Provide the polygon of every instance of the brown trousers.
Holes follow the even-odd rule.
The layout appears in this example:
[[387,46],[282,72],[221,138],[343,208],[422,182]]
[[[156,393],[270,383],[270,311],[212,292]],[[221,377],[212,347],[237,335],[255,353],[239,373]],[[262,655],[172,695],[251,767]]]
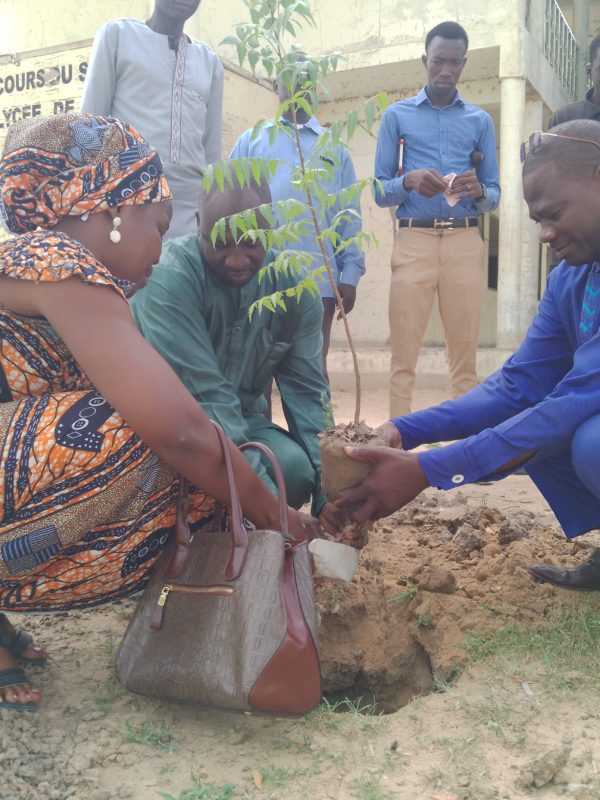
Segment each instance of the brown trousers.
[[476,360],[481,308],[484,245],[477,227],[445,230],[400,228],[397,232],[392,255],[392,270],[389,309],[391,354],[390,417],[410,414],[416,365],[422,341],[430,315],[436,291],[445,335],[450,374],[452,397],[458,397],[477,385]]

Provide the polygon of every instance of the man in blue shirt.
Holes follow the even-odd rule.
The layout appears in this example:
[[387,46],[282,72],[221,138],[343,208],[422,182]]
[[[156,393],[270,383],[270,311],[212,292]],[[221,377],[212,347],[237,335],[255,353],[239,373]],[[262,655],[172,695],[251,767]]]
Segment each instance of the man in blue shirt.
[[[497,480],[509,475],[522,465],[545,497],[569,539],[600,526],[600,470],[597,465],[600,448],[600,210],[600,126],[592,120],[576,120],[559,125],[549,133],[534,132],[524,147],[523,184],[531,218],[540,225],[540,240],[552,246],[562,260],[551,273],[537,313],[521,346],[500,370],[463,397],[386,423],[383,427],[391,447],[349,451],[353,458],[372,461],[375,466],[369,478],[338,505],[345,507],[359,506],[352,516],[356,522],[379,518],[405,505],[429,485],[448,490],[482,479]],[[568,588],[600,589],[600,554],[597,550],[587,562],[570,570],[542,564],[529,566],[534,577]],[[451,444],[416,454],[408,452],[422,443],[461,440]]]
[[496,208],[500,195],[494,127],[490,117],[484,110],[464,101],[456,87],[466,61],[468,37],[464,29],[454,22],[443,22],[427,33],[423,63],[427,72],[427,85],[415,96],[396,103],[386,110],[379,130],[375,162],[376,202],[381,206],[397,206],[398,231],[394,242],[389,308],[391,355],[390,416],[409,413],[419,350],[437,291],[449,362],[452,397],[458,397],[477,384],[476,361],[483,282],[484,247],[479,230],[479,216]]
[[[275,122],[271,121],[262,128],[256,137],[252,137],[253,129],[248,129],[239,138],[230,154],[231,158],[243,157],[277,159],[279,163],[275,174],[270,181],[273,203],[291,198],[306,202],[304,191],[295,187],[293,181],[297,178],[300,162],[296,134],[299,140],[303,158],[308,167],[322,165],[328,174],[323,176],[324,187],[330,195],[336,195],[356,182],[354,167],[348,151],[341,145],[323,148],[321,138],[327,130],[301,106],[289,106],[279,121],[286,128],[277,132],[275,139],[271,142]],[[329,264],[333,271],[345,313],[349,314],[355,305],[357,284],[365,269],[364,256],[354,243],[337,253],[332,243],[325,239],[324,244]],[[335,307],[334,293],[327,276],[318,281],[323,304],[323,356],[325,371]],[[323,262],[312,219],[306,214],[307,231],[293,247],[314,256],[310,269],[317,269]],[[336,230],[341,240],[351,239],[361,232],[360,207],[358,201],[345,205],[356,212],[339,221]],[[331,226],[334,216],[341,210],[340,202],[335,202],[331,207],[318,209],[319,224],[322,230]],[[291,97],[284,79],[280,79],[274,82],[274,90],[278,95],[281,104]],[[297,52],[288,57],[289,63],[309,60],[305,54]],[[307,102],[314,108],[315,98],[306,97]]]

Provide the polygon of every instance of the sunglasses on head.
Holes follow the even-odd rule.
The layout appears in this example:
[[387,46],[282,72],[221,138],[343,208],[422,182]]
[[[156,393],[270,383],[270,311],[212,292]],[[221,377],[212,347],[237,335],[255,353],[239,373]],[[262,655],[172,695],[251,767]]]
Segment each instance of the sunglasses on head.
[[532,155],[539,151],[542,145],[544,138],[550,137],[565,140],[591,144],[600,149],[600,143],[592,140],[569,136],[547,132],[535,131],[529,136],[528,140],[521,144],[520,155],[521,164],[523,163],[528,155]]

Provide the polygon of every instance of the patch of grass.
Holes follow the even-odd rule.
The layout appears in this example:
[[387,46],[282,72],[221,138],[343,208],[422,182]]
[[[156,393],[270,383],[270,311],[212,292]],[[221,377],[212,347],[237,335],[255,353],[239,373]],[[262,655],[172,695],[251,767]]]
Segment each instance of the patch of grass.
[[417,614],[415,620],[415,624],[419,627],[424,627],[428,628],[433,626],[433,619],[430,606],[428,606],[421,611],[421,612]]
[[117,649],[117,642],[116,637],[111,637],[104,646],[105,651],[108,658],[111,663],[115,660]]
[[446,693],[451,691],[452,687],[451,679],[446,678],[442,673],[437,670],[434,670],[432,675],[434,683],[435,691],[439,693]]
[[203,784],[197,776],[192,773],[192,778],[193,786],[187,789],[182,790],[178,797],[165,793],[159,792],[158,795],[164,800],[228,800],[234,796],[235,787],[231,784],[219,785],[213,783]]
[[381,786],[381,775],[376,775],[368,774],[354,780],[351,784],[352,796],[358,800],[393,800],[393,795]]
[[113,702],[123,695],[125,690],[111,674],[106,680],[104,686],[103,691],[94,698],[97,706],[101,711],[107,712]]
[[354,716],[381,716],[381,712],[378,708],[376,703],[372,701],[368,703],[362,696],[355,699],[346,698],[329,705],[333,713],[348,713]]
[[135,607],[133,603],[125,601],[117,601],[111,605],[113,610],[120,618],[126,621],[129,621],[133,614]]
[[262,767],[259,771],[265,786],[278,787],[284,786],[293,776],[292,771],[282,767],[272,766],[270,767]]
[[150,714],[142,722],[136,725],[133,721],[129,719],[125,721],[126,729],[125,742],[142,744],[169,751],[173,750],[178,746],[174,739],[173,724],[171,719],[155,720]]
[[413,598],[417,595],[419,590],[417,585],[409,578],[403,575],[399,580],[399,583],[403,584],[405,588],[393,596],[392,601],[400,603]]
[[322,699],[320,705],[304,718],[304,722],[307,726],[330,730],[336,730],[346,723],[348,719],[346,715],[350,715],[353,719],[358,720],[363,731],[373,728],[374,724],[380,722],[383,714],[374,701],[369,702],[361,697],[354,699],[346,698],[332,702],[326,698]]
[[433,787],[441,787],[446,779],[447,778],[446,774],[443,770],[439,769],[435,769],[423,775],[424,783]]
[[464,767],[467,762],[472,762],[474,757],[480,758],[474,752],[479,739],[477,735],[471,736],[445,737],[433,739],[433,743],[440,745],[446,749],[450,764],[455,764]]
[[486,729],[500,739],[505,746],[515,748],[519,750],[527,743],[526,727],[527,723],[527,714],[520,710],[518,706],[512,706],[490,697],[481,702],[470,706],[468,710],[476,722],[484,725]]
[[524,658],[535,658],[548,668],[548,673],[560,685],[562,680],[560,672],[578,670],[582,672],[582,679],[591,684],[596,685],[600,683],[600,614],[594,609],[575,610],[571,609],[563,609],[559,615],[545,624],[539,624],[528,628],[510,624],[489,636],[470,635],[465,643],[468,656],[473,662],[492,658],[504,661],[518,655]]
[[346,587],[342,584],[336,582],[330,590],[327,599],[329,607],[333,607],[339,603],[345,596],[347,592]]
[[279,738],[272,742],[272,747],[274,751],[284,751],[289,750],[298,753],[312,753],[315,747],[313,735],[305,732],[301,734],[299,739],[284,736]]
[[499,613],[499,610],[487,602],[482,602],[477,605],[478,608],[494,613]]

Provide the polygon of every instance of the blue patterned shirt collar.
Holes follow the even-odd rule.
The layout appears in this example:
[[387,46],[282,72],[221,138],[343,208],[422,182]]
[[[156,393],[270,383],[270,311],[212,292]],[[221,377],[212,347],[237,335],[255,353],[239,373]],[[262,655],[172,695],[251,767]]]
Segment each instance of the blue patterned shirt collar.
[[[306,122],[303,127],[311,130],[317,135],[319,135],[326,132],[326,130],[318,121],[313,115]],[[280,117],[279,121],[291,127],[292,123],[284,117]]]
[[[424,103],[429,103],[433,108],[433,105],[427,94],[425,86],[423,87],[416,96],[415,101],[416,105],[420,105]],[[465,101],[458,90],[457,90],[453,101],[447,106],[458,105],[465,106]]]

